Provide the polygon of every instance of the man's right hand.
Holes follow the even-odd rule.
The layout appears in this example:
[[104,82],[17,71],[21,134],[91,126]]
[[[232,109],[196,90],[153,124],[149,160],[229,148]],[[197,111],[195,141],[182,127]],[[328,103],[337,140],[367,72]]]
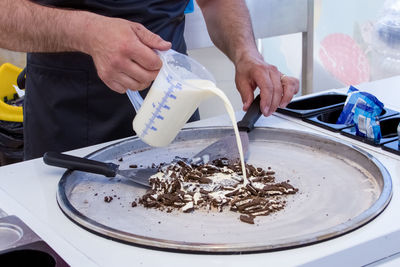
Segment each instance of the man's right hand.
[[167,50],[171,47],[170,43],[163,40],[157,35],[152,33],[140,24],[121,19],[108,17],[85,11],[54,8],[40,5],[29,0],[0,0],[0,47],[15,51],[28,52],[70,52],[80,51],[92,56],[99,76],[109,88],[123,94],[128,88],[134,90],[141,90],[149,86],[156,76],[163,63],[152,49]]
[[136,90],[142,90],[148,87],[156,77],[163,63],[153,49],[162,50],[167,50],[171,48],[171,43],[163,40],[162,38],[146,29],[143,25],[126,20],[95,15],[93,20],[87,21],[88,30],[82,50],[92,56],[100,79],[110,88],[119,93],[125,93],[127,89]]

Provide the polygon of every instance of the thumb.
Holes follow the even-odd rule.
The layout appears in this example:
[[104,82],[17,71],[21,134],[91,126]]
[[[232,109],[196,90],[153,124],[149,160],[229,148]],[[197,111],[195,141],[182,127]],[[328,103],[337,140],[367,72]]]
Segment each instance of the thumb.
[[164,40],[158,35],[153,33],[145,28],[142,24],[135,23],[133,30],[136,34],[140,41],[147,46],[153,49],[163,50],[167,50],[171,48],[171,43]]

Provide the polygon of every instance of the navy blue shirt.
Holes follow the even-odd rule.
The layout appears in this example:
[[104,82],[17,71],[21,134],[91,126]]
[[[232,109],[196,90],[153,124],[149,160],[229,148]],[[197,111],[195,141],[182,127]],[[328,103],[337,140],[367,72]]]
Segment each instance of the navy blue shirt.
[[159,35],[164,39],[173,43],[173,49],[185,53],[186,47],[183,37],[184,23],[184,12],[190,1],[188,0],[34,0],[34,2],[44,5],[62,8],[76,9],[88,11],[102,15],[112,17],[116,17],[125,19],[143,24],[149,30]]
[[[24,107],[24,158],[29,159],[42,156],[46,151],[56,151],[61,152],[134,135],[132,124],[135,112],[126,94],[119,94],[109,89],[99,78],[94,64],[90,55],[77,52],[67,52],[65,53],[28,53],[27,58],[26,91]],[[189,0],[60,0],[33,0],[38,4],[60,8],[84,10],[111,17],[116,17],[140,23],[153,32],[159,35],[165,40],[170,41],[173,49],[182,53],[186,53],[186,46],[183,36],[185,20],[184,13]],[[190,120],[199,120],[198,110]]]

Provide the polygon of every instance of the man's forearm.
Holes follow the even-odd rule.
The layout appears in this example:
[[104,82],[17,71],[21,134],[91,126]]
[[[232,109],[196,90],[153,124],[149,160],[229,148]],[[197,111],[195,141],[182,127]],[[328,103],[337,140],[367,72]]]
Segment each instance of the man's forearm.
[[66,10],[42,6],[31,2],[27,0],[0,0],[0,47],[10,50],[24,52],[50,52],[73,51],[84,51],[84,45],[81,39],[85,34],[85,24],[89,23],[90,19],[91,13],[79,11]]
[[172,44],[146,29],[146,27],[138,23],[123,19],[104,16],[95,13],[84,11],[47,7],[36,4],[28,0],[0,0],[0,47],[15,51],[30,52],[53,52],[78,51],[91,55],[99,77],[110,89],[120,93],[125,93],[128,89],[141,90],[147,88],[157,75],[162,65],[161,60],[153,50],[169,50]]
[[245,52],[256,51],[256,46],[250,18],[246,4],[244,0],[227,1],[225,0],[196,0],[202,10],[207,26],[208,31],[211,38],[215,45],[227,55],[233,62],[237,62]]

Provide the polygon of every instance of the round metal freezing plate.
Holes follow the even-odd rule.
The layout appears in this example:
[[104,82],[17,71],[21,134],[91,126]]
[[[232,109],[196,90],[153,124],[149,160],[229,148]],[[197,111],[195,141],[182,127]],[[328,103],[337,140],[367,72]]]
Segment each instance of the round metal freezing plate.
[[[390,176],[382,164],[373,157],[353,146],[328,138],[297,131],[269,128],[256,128],[249,135],[250,142],[248,163],[264,168],[271,167],[276,173],[276,181],[288,181],[299,189],[298,193],[287,198],[287,205],[285,209],[266,217],[256,217],[254,226],[239,221],[239,214],[228,210],[220,213],[216,211],[196,210],[192,213],[183,213],[176,211],[169,213],[153,209],[146,209],[140,205],[132,208],[131,203],[145,193],[146,189],[138,186],[120,177],[111,180],[103,176],[75,171],[67,171],[60,181],[57,197],[60,207],[68,217],[80,225],[96,233],[118,240],[130,243],[160,248],[187,251],[214,252],[244,252],[265,251],[309,244],[341,235],[363,225],[378,215],[390,201],[392,189]],[[132,164],[147,166],[171,161],[175,156],[190,157],[216,140],[233,132],[231,128],[219,127],[215,128],[195,128],[182,131],[172,144],[164,148],[153,148],[134,138],[106,147],[87,156],[97,160],[113,162],[119,164],[121,169],[128,168]],[[104,201],[104,196],[112,196],[113,200],[109,204]]]

